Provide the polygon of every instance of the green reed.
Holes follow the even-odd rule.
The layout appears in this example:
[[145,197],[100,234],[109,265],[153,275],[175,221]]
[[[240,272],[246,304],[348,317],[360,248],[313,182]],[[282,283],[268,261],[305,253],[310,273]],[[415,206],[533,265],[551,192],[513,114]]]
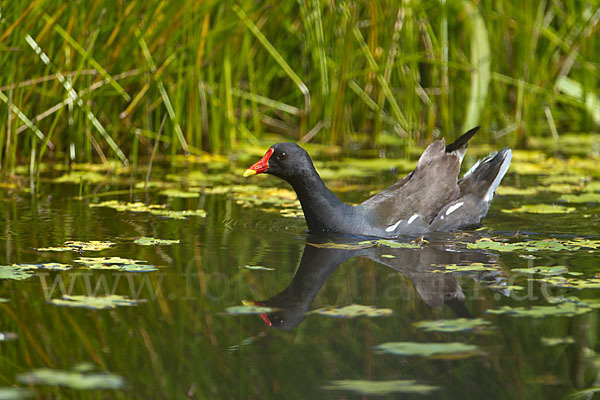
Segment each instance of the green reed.
[[36,157],[32,169],[43,159],[59,161],[100,161],[113,158],[136,163],[149,157],[154,147],[161,121],[167,116],[158,156],[200,151],[229,152],[275,133],[294,140],[344,145],[350,142],[403,144],[408,140],[427,140],[440,135],[452,137],[473,126],[482,125],[488,140],[525,144],[527,136],[555,136],[567,131],[591,132],[600,124],[600,104],[598,97],[599,11],[590,4],[573,1],[506,2],[476,1],[331,2],[302,0],[266,6],[257,2],[187,1],[175,3],[160,0],[120,2],[93,0],[81,3],[13,0],[1,8],[0,51],[0,165],[5,172]]

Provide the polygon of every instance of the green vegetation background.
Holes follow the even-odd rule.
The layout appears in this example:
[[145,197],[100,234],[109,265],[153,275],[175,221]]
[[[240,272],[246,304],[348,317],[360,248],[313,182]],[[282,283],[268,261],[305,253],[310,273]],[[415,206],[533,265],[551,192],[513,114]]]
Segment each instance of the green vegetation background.
[[595,132],[600,122],[598,91],[600,44],[598,37],[600,10],[594,2],[566,0],[517,1],[465,0],[349,2],[303,0],[276,2],[236,1],[92,1],[72,2],[10,0],[0,7],[0,165],[5,172],[24,162],[36,166],[41,159],[86,161],[118,158],[136,163],[154,151],[159,155],[190,152],[227,152],[259,141],[273,132],[292,140],[339,144],[403,143],[409,140],[426,141],[441,135],[452,138],[474,125],[482,125],[487,139],[511,145],[524,145],[528,136],[552,136],[557,140],[562,132]]

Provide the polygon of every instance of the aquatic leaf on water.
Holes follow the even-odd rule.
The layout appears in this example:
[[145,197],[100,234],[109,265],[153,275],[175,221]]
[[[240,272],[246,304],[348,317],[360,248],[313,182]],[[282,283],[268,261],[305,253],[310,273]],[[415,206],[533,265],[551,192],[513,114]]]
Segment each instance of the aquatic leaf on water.
[[179,244],[181,240],[160,239],[149,237],[140,237],[142,238],[135,239],[134,242],[136,244],[145,246],[160,245],[166,245]]
[[406,393],[427,394],[439,389],[440,387],[423,384],[413,380],[390,380],[386,381],[348,380],[336,380],[331,382],[324,388],[328,390],[337,390],[348,391],[367,396],[379,396],[388,395],[394,393]]
[[166,210],[166,205],[148,204],[149,205],[139,202],[131,203],[114,200],[109,200],[99,203],[92,203],[88,205],[91,207],[107,207],[112,208],[120,212],[126,211],[135,212],[147,212],[153,215],[169,218],[178,219],[184,219],[189,216],[193,216],[206,217],[206,211],[201,209],[193,210],[184,210],[180,211]]
[[396,256],[389,254],[382,254],[381,257],[383,258],[387,258],[392,259],[396,258]]
[[311,312],[317,314],[331,317],[342,318],[369,317],[385,317],[393,314],[393,310],[386,308],[377,308],[370,306],[355,304],[343,307],[335,307],[331,306],[318,309]]
[[56,183],[72,183],[79,184],[80,182],[93,183],[99,183],[108,181],[109,179],[107,175],[101,174],[97,172],[91,171],[72,171],[52,180]]
[[141,260],[130,259],[118,257],[81,257],[72,261],[84,264],[130,264],[145,263],[145,261]]
[[571,288],[580,290],[587,289],[600,289],[600,278],[581,279],[559,276],[548,276],[550,277],[539,278],[535,280],[554,287]]
[[570,213],[576,210],[574,207],[567,207],[558,205],[538,204],[525,204],[520,207],[512,209],[504,209],[500,211],[507,213],[525,213],[548,214],[559,214]]
[[423,329],[426,331],[443,332],[460,332],[481,331],[491,324],[490,322],[481,318],[459,318],[455,319],[436,320],[426,321],[420,321],[412,324],[414,326]]
[[442,269],[433,270],[432,272],[437,273],[444,273],[467,272],[495,271],[500,270],[500,267],[497,265],[491,264],[475,263],[463,265],[452,264],[438,265],[433,265],[433,267],[440,268]]
[[16,400],[29,398],[34,396],[34,393],[28,389],[12,387],[0,387],[0,399],[5,400]]
[[109,248],[115,245],[115,243],[108,241],[99,241],[93,240],[85,242],[81,241],[66,241],[63,245],[54,247],[38,248],[35,250],[40,251],[54,251],[58,252],[65,251],[76,251],[80,252],[85,251],[101,251]]
[[238,315],[255,314],[265,314],[273,312],[278,309],[269,307],[256,305],[240,305],[238,306],[233,306],[227,307],[226,312],[230,314]]
[[565,344],[571,344],[575,343],[575,341],[573,337],[569,336],[564,336],[566,337],[541,337],[541,341],[542,345],[547,346],[555,346]]
[[376,244],[382,246],[393,248],[420,248],[419,244],[412,243],[393,241],[391,240],[382,239],[375,241]]
[[206,217],[206,211],[201,209],[193,210],[183,210],[179,211],[167,210],[162,210],[156,209],[149,212],[154,215],[167,218],[178,219],[183,220],[190,216]]
[[571,317],[577,315],[584,314],[600,307],[600,303],[592,300],[581,300],[575,297],[568,297],[570,298],[562,299],[559,304],[525,307],[517,307],[503,306],[498,309],[490,309],[486,310],[486,313],[493,314],[504,314],[515,317],[521,317],[540,318],[552,316],[560,316]]
[[200,194],[197,192],[190,192],[184,191],[177,189],[167,189],[159,192],[160,195],[163,195],[168,197],[177,198],[195,198],[199,197]]
[[538,193],[538,189],[534,187],[520,188],[517,187],[500,185],[496,190],[496,194],[500,195],[525,196],[533,196]]
[[587,192],[589,193],[578,194],[580,195],[566,194],[560,197],[559,200],[565,201],[569,203],[595,203],[600,202],[600,193]]
[[350,250],[354,250],[368,248],[377,246],[377,241],[373,240],[367,240],[369,241],[364,241],[352,243],[336,243],[332,242],[320,243],[313,243],[307,242],[308,245],[319,248],[335,249]]
[[134,306],[146,300],[141,299],[139,300],[130,299],[124,296],[120,295],[96,296],[74,295],[63,295],[61,299],[53,299],[49,301],[49,303],[60,306],[76,307],[80,308],[99,309],[113,309],[119,306]]
[[517,272],[529,274],[534,274],[550,276],[555,275],[560,275],[569,272],[567,266],[553,266],[549,267],[543,266],[538,267],[522,268],[516,268],[511,270],[511,272]]
[[49,270],[59,270],[63,271],[72,269],[72,266],[70,265],[58,263],[42,263],[38,264],[30,263],[25,264],[13,264],[13,266],[26,270],[46,269]]
[[589,183],[588,183],[584,186],[582,190],[585,192],[600,192],[600,181],[594,181]]
[[580,185],[586,181],[586,177],[579,175],[550,175],[548,176],[544,176],[539,179],[540,183],[544,185],[550,185],[559,183],[560,184],[565,184]]
[[30,270],[11,265],[0,265],[0,280],[4,279],[17,280],[24,280],[30,278],[34,276],[32,271]]
[[482,353],[478,346],[459,342],[434,342],[430,343],[416,342],[389,342],[374,347],[378,353],[384,353],[401,356],[416,356],[442,358],[463,358],[475,355],[481,355]]
[[480,249],[493,250],[502,252],[525,251],[531,252],[534,251],[575,251],[582,248],[595,249],[600,248],[600,241],[581,238],[577,238],[569,240],[548,239],[538,240],[530,240],[519,242],[507,242],[497,241],[487,238],[482,238],[473,243],[467,243],[467,248],[472,249]]
[[81,390],[92,389],[118,389],[124,386],[124,380],[119,376],[115,374],[103,372],[93,373],[83,373],[75,371],[70,371],[41,368],[17,376],[17,380],[23,384],[40,385],[63,386]]
[[124,202],[116,200],[108,200],[103,202],[97,203],[90,203],[89,207],[93,208],[98,207],[105,207],[112,208],[116,210],[121,212],[125,211],[136,212],[149,212],[153,210],[166,208],[166,205],[148,204],[140,202]]
[[128,272],[151,272],[158,271],[158,269],[156,266],[152,265],[129,264],[124,264],[119,266],[121,271]]
[[271,271],[275,271],[273,270],[275,269],[262,266],[256,265],[258,266],[255,266],[245,265],[240,268],[251,270]]

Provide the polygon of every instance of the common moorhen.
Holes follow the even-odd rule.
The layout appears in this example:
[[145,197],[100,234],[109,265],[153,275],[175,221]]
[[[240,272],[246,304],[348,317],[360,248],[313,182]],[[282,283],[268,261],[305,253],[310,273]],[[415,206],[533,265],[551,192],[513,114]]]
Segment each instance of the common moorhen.
[[309,231],[316,234],[335,233],[384,237],[397,237],[403,235],[417,235],[437,231],[450,231],[478,226],[487,213],[495,191],[508,169],[511,159],[511,149],[505,148],[480,160],[459,180],[458,176],[461,163],[465,154],[468,141],[480,128],[476,127],[468,131],[451,144],[446,145],[443,138],[432,143],[427,147],[419,159],[415,170],[398,182],[356,206],[346,204],[337,198],[325,185],[318,174],[308,153],[295,143],[279,143],[272,146],[261,159],[244,172],[245,177],[261,173],[267,173],[284,179],[293,187],[300,201]]

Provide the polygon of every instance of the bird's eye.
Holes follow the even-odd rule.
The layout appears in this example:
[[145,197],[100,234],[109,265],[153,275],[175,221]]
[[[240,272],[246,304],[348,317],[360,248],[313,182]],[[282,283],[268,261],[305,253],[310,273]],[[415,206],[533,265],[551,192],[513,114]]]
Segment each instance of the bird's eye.
[[284,152],[283,152],[279,154],[278,158],[281,160],[285,160],[287,158],[287,154]]

